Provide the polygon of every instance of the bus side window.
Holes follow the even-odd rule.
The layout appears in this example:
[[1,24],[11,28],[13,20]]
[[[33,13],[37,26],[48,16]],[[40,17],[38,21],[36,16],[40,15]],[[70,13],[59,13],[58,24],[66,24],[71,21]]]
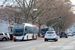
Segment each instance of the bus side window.
[[33,33],[33,27],[26,26],[25,29],[26,33]]
[[24,29],[27,31],[27,28]]
[[34,33],[38,33],[37,27],[36,29],[34,26],[33,31]]
[[29,30],[27,25],[25,28],[25,33],[29,33]]
[[27,32],[27,27],[25,27],[25,35]]

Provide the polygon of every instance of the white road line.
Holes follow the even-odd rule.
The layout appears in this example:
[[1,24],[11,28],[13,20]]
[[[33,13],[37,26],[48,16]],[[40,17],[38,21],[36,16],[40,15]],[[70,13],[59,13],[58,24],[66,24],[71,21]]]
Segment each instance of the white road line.
[[74,49],[75,47],[75,46],[70,46],[75,43],[75,41],[71,42],[69,45],[63,46],[63,49],[61,50],[68,49]]

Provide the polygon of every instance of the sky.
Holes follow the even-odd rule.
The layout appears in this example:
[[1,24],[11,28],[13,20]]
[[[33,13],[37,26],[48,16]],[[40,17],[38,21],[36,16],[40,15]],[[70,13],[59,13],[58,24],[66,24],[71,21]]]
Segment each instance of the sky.
[[75,0],[71,0],[72,4],[75,5]]
[[[72,5],[75,5],[75,0],[70,0],[72,3]],[[73,8],[73,12],[75,15],[75,7],[71,7]]]

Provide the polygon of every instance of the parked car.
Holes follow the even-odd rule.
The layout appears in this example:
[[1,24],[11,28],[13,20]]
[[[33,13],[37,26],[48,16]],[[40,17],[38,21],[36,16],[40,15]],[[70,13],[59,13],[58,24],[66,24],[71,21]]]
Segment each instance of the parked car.
[[68,34],[64,32],[61,32],[60,34],[60,38],[64,37],[68,38]]
[[73,35],[75,35],[75,32],[73,32]]
[[47,31],[45,35],[44,40],[45,41],[51,40],[58,41],[58,39],[57,35],[55,31]]
[[69,31],[68,36],[73,36],[74,35],[71,31],[70,33]]
[[3,32],[1,33],[0,34],[0,40],[6,41],[7,39],[8,41],[8,36]]
[[9,40],[10,38],[10,37],[9,33],[5,33],[6,37],[7,35]]
[[57,32],[58,37],[60,33],[61,32]]

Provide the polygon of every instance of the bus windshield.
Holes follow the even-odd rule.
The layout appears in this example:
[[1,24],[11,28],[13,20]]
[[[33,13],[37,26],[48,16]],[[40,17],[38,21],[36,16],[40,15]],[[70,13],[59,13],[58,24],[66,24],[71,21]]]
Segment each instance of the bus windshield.
[[14,27],[14,34],[23,34],[24,30],[24,25],[22,24],[16,24]]
[[25,32],[28,33],[33,33],[33,27],[26,26],[25,28]]
[[22,32],[23,34],[23,29],[15,29],[15,33],[21,34]]
[[48,28],[43,28],[45,29],[41,29],[41,33],[44,34],[48,31]]
[[14,35],[17,36],[22,36],[23,34],[23,29],[15,29],[14,31]]

